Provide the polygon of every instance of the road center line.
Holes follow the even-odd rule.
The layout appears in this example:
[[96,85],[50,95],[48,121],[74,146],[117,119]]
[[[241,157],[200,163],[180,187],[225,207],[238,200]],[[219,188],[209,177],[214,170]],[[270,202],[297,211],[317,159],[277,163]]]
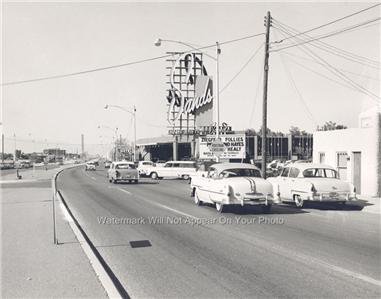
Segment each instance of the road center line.
[[[199,221],[201,219],[199,218],[194,216],[180,211],[169,207],[165,205],[155,202],[153,202],[142,197],[138,196],[136,197],[139,197],[139,200],[142,200],[147,202],[151,204],[162,208],[178,214],[186,217],[194,219]],[[130,195],[132,195],[132,193],[124,189],[120,188],[117,189],[121,191],[122,191]]]
[[96,178],[91,176],[87,173],[85,171],[85,175],[92,179],[92,180],[96,180]]
[[132,194],[132,193],[124,189],[120,188],[117,189],[130,195]]

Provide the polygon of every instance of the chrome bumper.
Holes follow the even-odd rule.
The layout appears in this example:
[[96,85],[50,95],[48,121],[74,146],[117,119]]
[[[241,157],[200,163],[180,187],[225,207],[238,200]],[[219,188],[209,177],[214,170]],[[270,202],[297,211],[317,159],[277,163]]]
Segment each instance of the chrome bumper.
[[344,192],[346,193],[332,192],[322,192],[324,193],[312,194],[308,196],[307,200],[324,202],[322,201],[331,202],[337,202],[352,201],[356,201],[357,199],[356,194],[352,193]]

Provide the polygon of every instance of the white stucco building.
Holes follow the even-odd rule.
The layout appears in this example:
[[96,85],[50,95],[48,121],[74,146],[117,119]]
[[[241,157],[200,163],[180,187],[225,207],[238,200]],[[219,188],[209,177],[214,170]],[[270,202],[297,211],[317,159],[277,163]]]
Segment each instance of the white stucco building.
[[358,194],[369,196],[380,196],[381,192],[381,116],[379,107],[375,107],[360,114],[358,128],[351,128],[342,130],[326,131],[318,131],[314,133],[313,154],[313,162],[329,164],[337,169],[341,178],[354,184]]

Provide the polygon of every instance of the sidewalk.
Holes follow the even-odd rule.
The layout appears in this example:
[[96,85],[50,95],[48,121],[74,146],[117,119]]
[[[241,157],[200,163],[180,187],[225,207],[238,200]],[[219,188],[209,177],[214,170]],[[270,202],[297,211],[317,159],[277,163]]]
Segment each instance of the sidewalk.
[[362,212],[364,212],[376,214],[381,214],[381,198],[377,197],[363,196],[359,195],[358,197],[358,201],[356,203],[352,203],[350,204],[357,205],[363,207]]
[[24,170],[20,171],[19,173],[22,177],[22,179],[17,179],[16,174],[16,169],[11,173],[3,175],[0,178],[0,183],[10,183],[28,181],[46,180],[51,179],[56,172],[61,169],[68,166],[63,166],[59,167],[51,168],[47,170],[43,168],[39,167],[34,170],[31,168]]
[[[32,177],[32,171],[23,172],[23,179],[18,183],[12,183],[13,178],[6,176],[2,177],[1,192],[2,220],[2,276],[1,297],[8,298],[24,298],[29,297],[48,298],[77,298],[82,297],[103,298],[107,296],[80,245],[76,239],[58,204],[56,208],[57,216],[57,232],[59,245],[53,245],[52,205],[51,177],[59,170],[57,169],[35,171]],[[35,180],[37,184],[23,183],[25,174],[25,180]]]

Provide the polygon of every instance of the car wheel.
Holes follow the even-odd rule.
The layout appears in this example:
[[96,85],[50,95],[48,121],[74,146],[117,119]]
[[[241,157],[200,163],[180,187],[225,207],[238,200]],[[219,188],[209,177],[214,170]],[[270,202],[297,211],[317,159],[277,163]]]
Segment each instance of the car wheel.
[[117,180],[115,179],[112,180],[114,184],[117,184]]
[[202,204],[202,202],[199,198],[197,191],[197,188],[194,193],[194,202],[197,206],[201,206]]
[[152,172],[154,173],[150,173],[152,174],[150,175],[152,179],[158,179],[158,174],[156,172]]
[[224,205],[221,203],[216,203],[215,206],[216,204],[216,208],[217,212],[222,213],[224,209]]
[[135,182],[133,183],[138,184],[138,180],[137,179],[133,181]]
[[181,177],[185,180],[189,180],[189,175],[184,175]]
[[304,203],[304,202],[300,195],[294,195],[294,200],[296,207],[301,208],[303,207]]
[[263,205],[261,208],[263,213],[269,213],[271,211],[272,205],[270,204],[266,205]]
[[110,184],[112,181],[110,178],[109,180]]

